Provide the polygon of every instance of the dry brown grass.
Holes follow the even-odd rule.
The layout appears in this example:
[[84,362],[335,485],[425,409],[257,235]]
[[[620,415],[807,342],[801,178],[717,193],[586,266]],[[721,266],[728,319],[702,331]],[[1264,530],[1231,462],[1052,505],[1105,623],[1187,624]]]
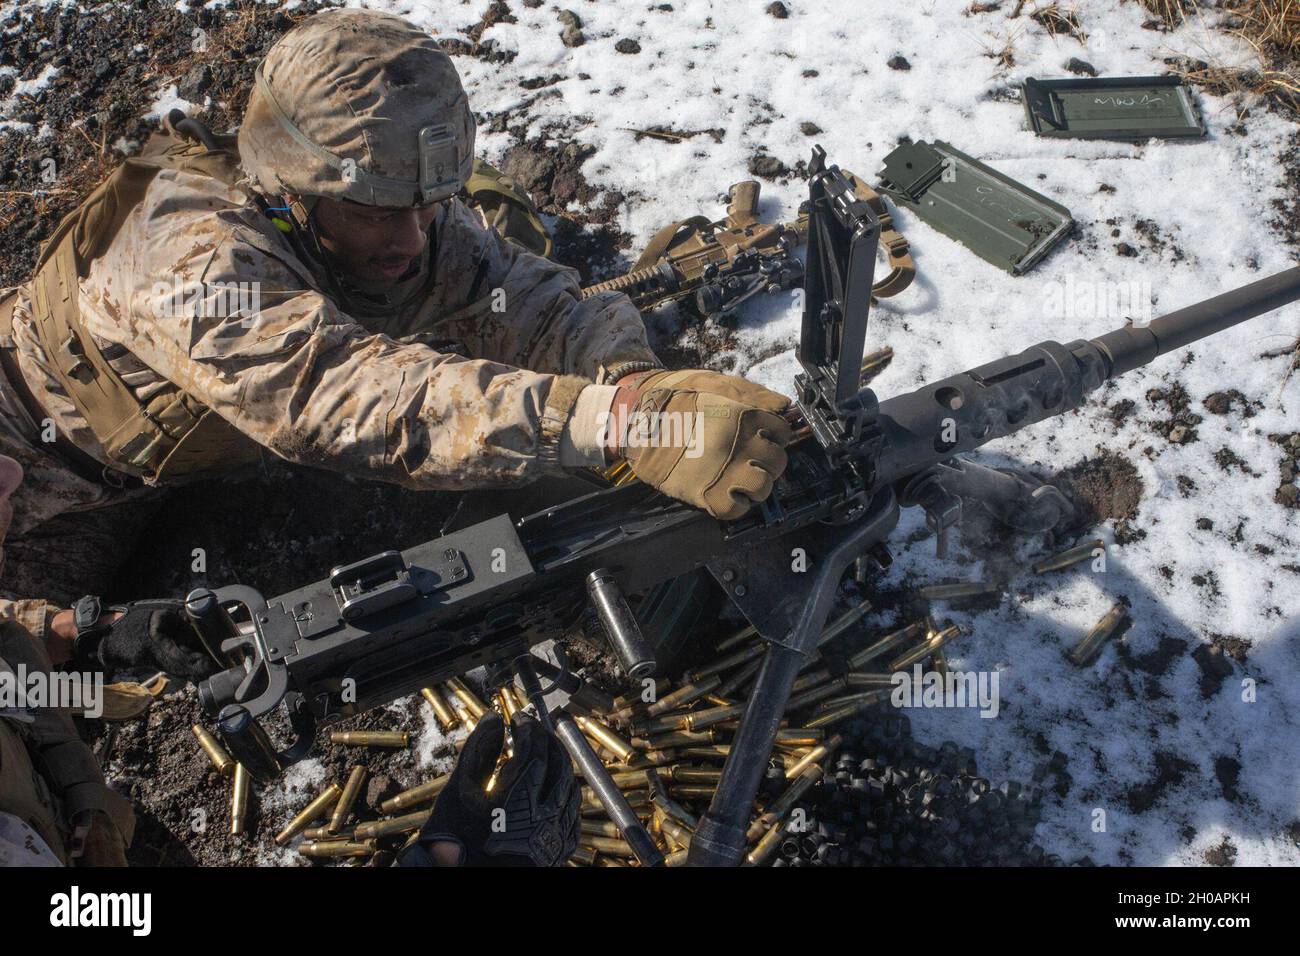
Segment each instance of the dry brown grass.
[[1045,3],[1035,3],[1029,14],[1030,19],[1038,23],[1054,36],[1069,36],[1086,45],[1087,35],[1083,27],[1076,7],[1055,2]]
[[[1260,60],[1260,68],[1244,68],[1199,62],[1175,72],[1216,94],[1245,93],[1257,94],[1288,110],[1300,112],[1300,0],[1231,0],[1220,8],[1231,14],[1227,28],[1251,46]],[[1189,16],[1197,10],[1194,0],[1138,0],[1148,9],[1167,3],[1175,3]]]
[[1136,0],[1139,4],[1161,21],[1168,28],[1172,29],[1182,23],[1184,19],[1193,14],[1196,8],[1195,0]]

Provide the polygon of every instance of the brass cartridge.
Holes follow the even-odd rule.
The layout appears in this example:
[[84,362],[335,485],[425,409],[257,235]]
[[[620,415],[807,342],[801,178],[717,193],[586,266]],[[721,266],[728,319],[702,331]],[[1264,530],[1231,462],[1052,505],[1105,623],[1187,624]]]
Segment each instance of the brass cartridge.
[[283,846],[315,820],[327,816],[342,794],[342,788],[336,783],[331,783],[327,788],[294,817],[289,823],[275,838],[274,843]]

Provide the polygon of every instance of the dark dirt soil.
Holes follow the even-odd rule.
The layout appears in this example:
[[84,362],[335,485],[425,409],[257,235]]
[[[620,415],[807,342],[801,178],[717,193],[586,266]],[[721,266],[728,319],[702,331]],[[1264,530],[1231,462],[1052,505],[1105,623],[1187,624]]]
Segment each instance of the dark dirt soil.
[[[195,723],[207,725],[193,688],[168,697],[139,719],[112,725],[96,743],[99,756],[118,789],[131,800],[137,815],[137,834],[128,852],[128,862],[133,866],[214,865],[253,865],[274,847],[273,838],[315,794],[305,794],[290,806],[264,812],[255,786],[245,821],[246,831],[241,837],[229,834],[232,781],[218,774],[196,743],[190,728]],[[357,820],[379,819],[378,802],[431,777],[418,771],[411,750],[335,745],[322,733],[315,756],[326,766],[326,782],[344,783],[353,766],[364,763],[370,771],[367,792],[357,803]],[[407,718],[384,710],[372,711],[332,727],[338,730],[413,730],[420,726],[409,709],[419,706],[414,698],[406,700]]]
[[[161,0],[146,0],[137,4],[88,3],[79,8],[28,4],[17,7],[0,26],[5,36],[0,65],[16,69],[18,80],[34,80],[49,66],[59,71],[36,95],[20,97],[16,110],[2,119],[53,129],[53,136],[40,140],[17,128],[0,129],[0,224],[7,237],[0,258],[0,288],[26,281],[40,244],[84,193],[100,181],[122,157],[112,149],[119,138],[139,146],[159,128],[157,122],[140,120],[162,88],[176,82],[187,99],[212,102],[201,118],[214,130],[227,131],[237,126],[256,64],[273,42],[296,21],[331,3],[309,0],[290,11],[271,11],[262,3],[237,0],[220,9],[203,8],[184,14]],[[53,158],[57,175],[53,183],[42,180],[43,161]],[[206,46],[201,53],[192,48],[200,42]],[[10,92],[0,85],[0,97]]]

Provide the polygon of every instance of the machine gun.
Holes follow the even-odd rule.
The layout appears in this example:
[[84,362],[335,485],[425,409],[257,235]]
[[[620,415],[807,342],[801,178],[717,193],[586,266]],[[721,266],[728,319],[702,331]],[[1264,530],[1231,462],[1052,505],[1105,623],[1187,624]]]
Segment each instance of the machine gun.
[[[187,605],[199,631],[231,666],[200,685],[201,700],[236,757],[256,777],[267,778],[310,749],[317,728],[484,665],[512,663],[535,704],[544,710],[529,649],[573,621],[590,600],[628,674],[639,676],[655,665],[624,599],[703,566],[769,644],[708,811],[690,839],[690,864],[735,865],[744,857],[746,825],[794,680],[814,652],[846,568],[864,556],[887,566],[886,542],[904,506],[921,506],[940,541],[976,503],[1018,529],[1048,529],[1061,520],[1066,501],[1046,486],[956,456],[1078,406],[1103,383],[1171,351],[1300,298],[1300,268],[1294,268],[1152,321],[1063,345],[1050,341],[882,402],[859,381],[881,219],[817,148],[811,167],[807,269],[795,406],[805,425],[772,495],[737,521],[719,522],[638,482],[597,489],[518,517],[503,513],[402,552],[390,551],[334,570],[328,578],[269,600],[243,585],[193,593]],[[597,792],[615,790],[597,759],[562,713],[556,727]],[[277,751],[260,723],[283,705],[297,737],[290,747]],[[639,837],[634,817],[625,834],[635,848]],[[807,567],[791,561],[793,549],[802,549]],[[616,823],[631,816],[611,807]],[[237,627],[231,610],[248,621]]]

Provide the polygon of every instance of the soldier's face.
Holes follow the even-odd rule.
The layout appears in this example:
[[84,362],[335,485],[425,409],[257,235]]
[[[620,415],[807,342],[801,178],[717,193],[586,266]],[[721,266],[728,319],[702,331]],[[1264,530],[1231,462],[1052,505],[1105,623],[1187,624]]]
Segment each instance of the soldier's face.
[[321,198],[316,205],[315,214],[322,245],[334,261],[335,266],[354,278],[371,283],[396,283],[416,264],[428,241],[428,232],[442,203],[400,208],[368,206],[345,200]]

